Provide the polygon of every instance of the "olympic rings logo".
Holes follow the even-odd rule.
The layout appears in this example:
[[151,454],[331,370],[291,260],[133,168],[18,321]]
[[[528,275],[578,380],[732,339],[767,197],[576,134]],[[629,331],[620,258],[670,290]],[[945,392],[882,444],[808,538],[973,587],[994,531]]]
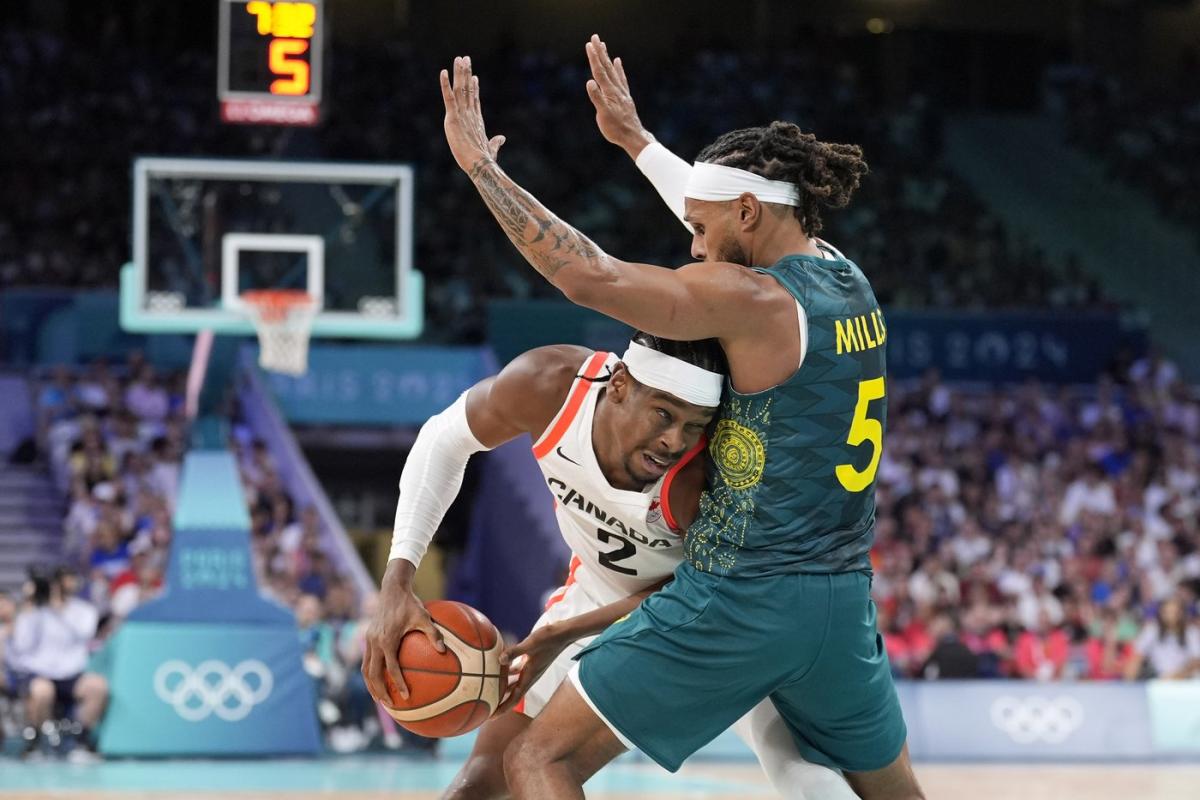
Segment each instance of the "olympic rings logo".
[[1020,698],[1006,695],[998,698],[991,705],[990,716],[994,725],[1018,744],[1032,744],[1039,741],[1050,744],[1062,743],[1084,723],[1084,709],[1078,700],[1068,696],[1060,696],[1052,698],[1036,695]]
[[220,660],[206,660],[194,668],[182,660],[172,660],[162,663],[155,672],[153,680],[155,694],[164,702],[171,706],[180,717],[189,722],[199,722],[214,714],[222,720],[233,722],[245,718],[256,705],[264,701],[273,690],[273,675],[264,663],[255,659],[239,662],[233,669]]

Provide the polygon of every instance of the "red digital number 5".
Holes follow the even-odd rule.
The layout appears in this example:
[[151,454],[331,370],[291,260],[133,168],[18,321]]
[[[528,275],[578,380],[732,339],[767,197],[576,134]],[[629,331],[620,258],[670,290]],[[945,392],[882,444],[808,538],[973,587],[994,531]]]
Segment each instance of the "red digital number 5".
[[296,96],[306,94],[310,87],[310,67],[308,63],[295,57],[306,53],[310,45],[307,41],[294,39],[273,39],[269,46],[269,68],[272,73],[281,77],[270,84],[271,94]]

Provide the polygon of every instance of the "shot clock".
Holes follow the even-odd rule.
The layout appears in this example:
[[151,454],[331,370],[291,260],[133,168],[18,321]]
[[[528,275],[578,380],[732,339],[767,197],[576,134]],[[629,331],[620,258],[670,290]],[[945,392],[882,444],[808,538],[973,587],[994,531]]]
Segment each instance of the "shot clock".
[[318,121],[321,87],[324,14],[322,0],[291,2],[264,0],[220,0],[218,91],[223,121],[234,123],[297,125],[313,125]]

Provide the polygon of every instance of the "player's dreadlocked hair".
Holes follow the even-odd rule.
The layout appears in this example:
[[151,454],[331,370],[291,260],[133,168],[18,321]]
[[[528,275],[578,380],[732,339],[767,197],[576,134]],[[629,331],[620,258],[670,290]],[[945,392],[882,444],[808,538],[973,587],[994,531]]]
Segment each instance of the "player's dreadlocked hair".
[[822,231],[821,207],[841,208],[847,205],[868,169],[858,145],[821,142],[792,123],[776,121],[767,126],[741,129],[724,134],[698,154],[695,160],[743,169],[771,180],[787,181],[800,187],[800,204],[794,211],[805,232],[812,237]]
[[716,338],[691,341],[679,341],[660,338],[639,330],[632,338],[633,342],[714,373],[728,374],[728,366],[725,353]]

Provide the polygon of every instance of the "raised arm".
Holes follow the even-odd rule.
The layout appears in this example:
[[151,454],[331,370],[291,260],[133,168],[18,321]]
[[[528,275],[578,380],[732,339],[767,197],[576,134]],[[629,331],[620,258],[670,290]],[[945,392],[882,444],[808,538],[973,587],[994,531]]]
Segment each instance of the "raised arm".
[[586,49],[593,78],[587,82],[587,92],[596,110],[597,125],[606,140],[624,150],[653,186],[670,210],[690,234],[695,231],[685,218],[685,190],[692,166],[657,141],[640,120],[621,58],[610,59],[606,44],[594,34]]
[[496,376],[480,381],[447,409],[426,421],[411,449],[402,472],[391,551],[382,584],[378,612],[367,630],[362,672],[372,693],[378,698],[388,698],[384,675],[389,673],[404,697],[408,693],[396,660],[401,639],[411,630],[424,631],[441,650],[441,636],[412,587],[415,573],[446,512],[460,490],[467,463],[473,453],[493,448],[524,433],[538,435],[554,416],[586,351],[577,347],[559,346],[535,349],[518,357]]
[[748,303],[767,297],[769,291],[750,271],[733,264],[717,262],[694,263],[676,270],[622,261],[604,252],[579,231],[568,225],[512,180],[495,162],[495,140],[489,143],[480,108],[478,79],[471,74],[469,57],[455,59],[453,84],[446,70],[439,76],[446,110],[445,131],[456,162],[466,172],[510,240],[532,266],[571,300],[658,336],[680,340],[752,335],[760,321],[743,313]]

